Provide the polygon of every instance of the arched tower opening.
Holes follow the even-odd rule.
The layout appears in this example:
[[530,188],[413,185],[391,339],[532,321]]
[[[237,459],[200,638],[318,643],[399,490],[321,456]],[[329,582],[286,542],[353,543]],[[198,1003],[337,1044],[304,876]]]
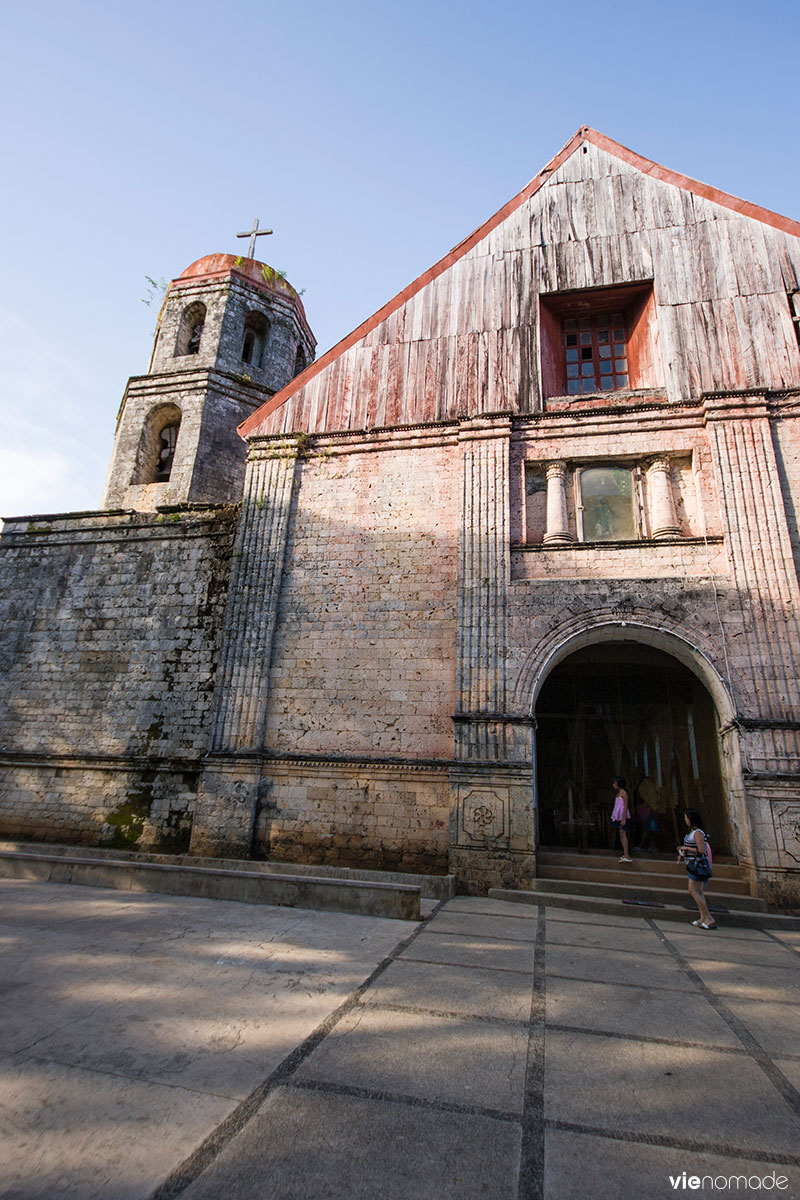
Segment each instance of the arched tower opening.
[[140,439],[134,473],[131,483],[135,485],[168,482],[171,476],[182,416],[180,408],[174,404],[164,404],[151,411],[144,423]]
[[733,847],[723,776],[719,730],[722,722],[712,695],[699,675],[673,655],[653,645],[629,639],[588,644],[563,656],[545,678],[536,700],[537,782],[540,844],[591,850],[612,849],[616,836],[610,820],[613,800],[612,776],[624,775],[635,809],[635,844],[651,852],[671,853],[683,836],[683,814],[687,805],[701,809],[715,853],[731,854]]
[[269,322],[260,312],[249,312],[245,318],[241,357],[242,362],[252,366],[257,369],[261,369],[264,364],[269,332]]
[[199,350],[207,312],[205,303],[196,301],[184,308],[180,320],[174,355],[178,357],[197,354]]

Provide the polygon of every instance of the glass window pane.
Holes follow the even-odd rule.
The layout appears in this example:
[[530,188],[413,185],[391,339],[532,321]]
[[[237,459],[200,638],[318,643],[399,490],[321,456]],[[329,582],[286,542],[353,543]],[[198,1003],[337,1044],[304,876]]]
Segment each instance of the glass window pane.
[[593,355],[591,346],[581,346],[581,359],[585,361],[588,360],[592,360]]
[[583,507],[583,536],[586,541],[623,540],[636,538],[636,530],[633,501],[632,473],[629,469],[614,467],[598,467],[583,470],[580,474],[581,503]]
[[580,380],[576,379],[571,379],[567,381],[567,394],[574,394],[580,392]]
[[604,329],[598,329],[598,341],[602,343],[609,341],[609,333],[608,329],[602,328]]
[[627,364],[625,358],[617,358],[615,361],[615,369],[618,373],[622,372],[623,373],[627,373]]
[[568,378],[572,378],[577,377],[579,372],[579,368],[577,363],[567,364],[567,374]]
[[600,363],[600,371],[601,375],[612,374],[612,365],[610,360],[602,360]]
[[581,332],[580,337],[581,345],[591,345],[592,337],[591,332]]
[[601,390],[613,390],[615,386],[614,380],[612,376],[608,376],[601,378]]
[[581,375],[594,377],[594,365],[592,361],[587,363],[581,363]]
[[618,375],[616,377],[617,387],[628,387],[628,379],[627,375]]
[[585,318],[581,318],[579,324],[579,329],[584,330],[591,329],[591,325],[592,323],[591,318],[587,317]]
[[582,392],[591,392],[595,390],[595,384],[593,376],[591,379],[582,379]]
[[578,362],[578,348],[572,349],[567,349],[566,354],[566,362]]
[[611,355],[611,347],[608,345],[600,345],[598,349],[599,349],[599,356],[601,359],[606,358],[610,359]]
[[567,318],[564,322],[564,329],[567,331],[575,330],[577,326],[575,319]]
[[625,342],[625,334],[624,329],[618,328],[613,329],[613,340],[616,342]]
[[565,334],[565,341],[567,346],[577,346],[578,342],[578,337],[577,333]]

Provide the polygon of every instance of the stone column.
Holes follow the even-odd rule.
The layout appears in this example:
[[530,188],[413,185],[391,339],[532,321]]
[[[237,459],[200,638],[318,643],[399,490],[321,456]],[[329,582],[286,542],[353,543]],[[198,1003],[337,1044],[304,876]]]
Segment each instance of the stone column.
[[546,470],[547,489],[546,508],[546,530],[542,542],[549,545],[573,543],[576,539],[569,530],[566,499],[566,487],[567,465],[564,461],[559,460],[548,463]]
[[660,456],[651,460],[647,468],[647,478],[650,526],[652,538],[656,540],[673,538],[679,536],[681,532],[677,517],[670,473],[670,459],[666,456]]

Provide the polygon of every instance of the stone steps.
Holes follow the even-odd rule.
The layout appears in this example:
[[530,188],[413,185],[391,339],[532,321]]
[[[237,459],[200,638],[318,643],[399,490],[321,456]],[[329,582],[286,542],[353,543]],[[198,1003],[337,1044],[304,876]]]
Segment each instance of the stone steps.
[[[687,893],[687,877],[685,869],[674,864],[672,873],[629,870],[623,863],[616,869],[563,867],[539,866],[537,861],[537,880],[577,885],[590,884],[622,886],[638,890],[652,890]],[[750,900],[751,896],[749,883],[746,879],[720,878],[715,870],[707,890],[709,894],[722,894]]]
[[[537,874],[528,891],[491,889],[489,895],[514,902],[633,917],[649,915],[662,919],[686,922],[696,915],[696,908],[688,894],[686,871],[676,863],[675,855],[637,855],[631,864],[620,864],[616,853],[581,854],[569,851],[541,850],[537,856]],[[712,914],[717,913],[723,924],[759,928],[800,928],[800,918],[769,913],[765,902],[752,894],[745,872],[733,858],[714,859],[713,874],[706,896]]]
[[209,866],[189,866],[128,857],[124,859],[104,855],[89,855],[73,848],[69,854],[29,849],[22,850],[0,849],[0,877],[43,882],[58,882],[136,892],[160,893],[257,904],[293,907],[419,921],[421,893],[418,885],[305,874],[232,869]]
[[[678,867],[676,853],[665,855],[634,854],[631,864],[618,864],[619,854],[597,852],[588,854],[566,851],[540,850],[537,855],[537,873],[541,874],[541,868],[553,869],[570,868],[589,870],[615,870],[624,871],[626,875],[636,875],[640,873],[657,874],[677,878],[682,877],[682,868]],[[746,881],[745,870],[732,858],[714,857],[713,862],[714,879]]]

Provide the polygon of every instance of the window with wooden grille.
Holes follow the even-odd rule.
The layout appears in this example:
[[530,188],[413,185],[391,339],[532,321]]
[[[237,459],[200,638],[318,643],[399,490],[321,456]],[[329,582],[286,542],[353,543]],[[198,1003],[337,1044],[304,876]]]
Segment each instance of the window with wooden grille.
[[664,387],[664,374],[657,337],[656,312],[651,282],[582,291],[543,294],[539,296],[542,398],[606,394],[626,389],[659,389]]
[[563,337],[566,389],[568,395],[621,389],[629,387],[626,322],[623,313],[612,313],[604,315],[563,318]]

